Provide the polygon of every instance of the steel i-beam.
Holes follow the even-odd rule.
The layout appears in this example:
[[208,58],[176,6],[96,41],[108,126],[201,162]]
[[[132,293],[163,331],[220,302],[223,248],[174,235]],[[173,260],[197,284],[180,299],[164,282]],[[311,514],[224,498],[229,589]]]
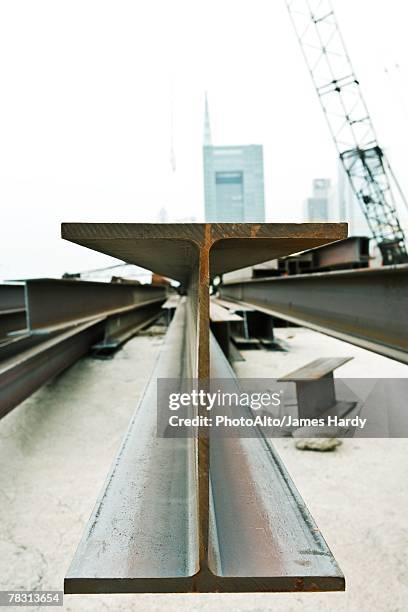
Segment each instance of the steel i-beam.
[[[220,559],[228,557],[225,545],[221,554],[217,543],[223,542],[223,533],[216,537],[214,523],[222,510],[214,499],[215,482],[221,492],[222,461],[211,461],[207,436],[200,435],[196,451],[192,441],[155,439],[155,379],[178,377],[208,380],[210,376],[209,289],[212,278],[225,272],[286,255],[346,237],[347,224],[84,224],[67,223],[62,226],[63,238],[145,268],[179,281],[186,296],[171,325],[164,352],[137,412],[84,537],[65,581],[66,592],[118,592],[280,590],[334,590],[344,588],[344,580],[326,545],[320,541],[315,553],[322,556],[322,564],[318,567],[309,546],[318,539],[300,508],[295,518],[308,559],[299,560],[298,573],[284,561],[271,525],[274,512],[272,507],[262,526],[267,532],[271,547],[262,567],[262,555],[253,555],[253,564],[230,563],[225,573]],[[108,506],[118,497],[106,495],[116,487],[126,488],[126,479],[131,479],[129,490],[137,492],[137,499],[130,494],[136,508],[127,503],[119,510]],[[256,531],[240,522],[239,526],[243,531],[240,551],[245,555],[245,548]],[[240,448],[242,473],[254,478],[254,461],[245,459],[245,451]],[[155,521],[141,517],[142,490]],[[272,451],[269,445],[254,453],[263,466]],[[155,479],[173,487],[166,499],[162,489],[156,490]],[[241,537],[235,532],[235,547],[228,552],[231,559]],[[145,474],[133,482],[131,474],[140,469]],[[274,474],[283,478],[279,465],[275,463]],[[221,454],[225,457],[235,452],[224,448]],[[184,518],[181,522],[173,513],[178,509]],[[124,549],[123,542],[133,543],[130,550]],[[238,503],[239,482],[233,496]],[[180,529],[180,538],[176,541],[172,534]],[[119,549],[112,540],[116,537],[121,541]],[[267,471],[263,469],[260,479],[268,478]],[[228,519],[225,513],[223,524],[226,532]],[[224,491],[227,496],[228,481],[224,481]],[[255,495],[252,491],[249,496],[255,505]],[[262,507],[277,501],[271,498]],[[287,493],[283,492],[280,500],[282,504]],[[210,470],[212,485],[208,486]],[[120,525],[119,531],[114,526],[118,521]],[[161,534],[159,547],[157,531]]]
[[219,290],[222,297],[260,310],[266,313],[312,329],[402,362],[408,364],[408,328],[406,324],[406,314],[408,302],[408,264],[376,268],[295,275],[286,277],[227,282],[220,286]]
[[0,362],[0,419],[4,416],[46,382],[64,370],[88,352],[93,344],[99,341],[103,336],[104,324],[103,319],[95,319],[92,321],[83,323],[62,332],[49,334],[41,343],[34,340],[39,336],[23,336],[19,343],[23,350],[15,352],[11,343],[4,348],[9,350],[4,354],[0,345],[0,356],[9,357]]
[[31,279],[26,281],[26,303],[28,326],[30,331],[37,332],[66,328],[70,325],[76,325],[100,317],[114,315],[125,314],[135,309],[165,300],[166,290],[163,286],[96,282],[62,279]]
[[[25,286],[0,286],[0,418],[11,410],[48,380],[65,369],[90,350],[94,345],[101,350],[113,350],[145,326],[160,316],[162,304],[166,297],[166,287],[157,285],[107,283],[52,279],[31,279],[26,281]],[[7,331],[21,330],[18,334],[1,339],[5,327],[8,323]]]

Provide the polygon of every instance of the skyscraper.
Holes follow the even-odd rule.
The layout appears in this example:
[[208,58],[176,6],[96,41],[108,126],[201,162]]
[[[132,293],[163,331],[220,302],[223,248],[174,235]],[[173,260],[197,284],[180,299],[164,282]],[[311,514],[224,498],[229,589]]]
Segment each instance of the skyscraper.
[[205,102],[204,139],[203,153],[204,167],[205,217],[206,222],[265,222],[263,162],[263,150],[262,145],[218,146],[212,145],[207,96]]
[[313,180],[313,189],[312,196],[306,199],[306,218],[308,222],[325,222],[329,221],[330,213],[329,206],[330,208],[331,184],[330,178],[318,178]]

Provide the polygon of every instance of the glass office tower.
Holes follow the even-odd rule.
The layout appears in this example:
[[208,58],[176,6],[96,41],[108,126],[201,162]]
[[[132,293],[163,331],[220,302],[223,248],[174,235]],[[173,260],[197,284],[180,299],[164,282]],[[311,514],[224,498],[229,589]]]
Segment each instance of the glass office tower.
[[264,190],[263,159],[263,150],[262,145],[222,146],[215,146],[206,143],[203,148],[204,162],[205,216],[206,222],[265,222]]

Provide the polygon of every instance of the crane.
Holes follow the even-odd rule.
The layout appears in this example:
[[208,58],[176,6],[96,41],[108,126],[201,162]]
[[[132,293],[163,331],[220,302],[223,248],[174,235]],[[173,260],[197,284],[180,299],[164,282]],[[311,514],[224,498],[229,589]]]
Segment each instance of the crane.
[[385,152],[380,146],[358,81],[350,59],[330,0],[285,0],[293,25],[341,161],[355,195],[362,209],[373,237],[380,250],[384,265],[403,263],[408,261],[408,256],[406,239],[398,217],[398,203],[407,204],[405,197],[393,172]]

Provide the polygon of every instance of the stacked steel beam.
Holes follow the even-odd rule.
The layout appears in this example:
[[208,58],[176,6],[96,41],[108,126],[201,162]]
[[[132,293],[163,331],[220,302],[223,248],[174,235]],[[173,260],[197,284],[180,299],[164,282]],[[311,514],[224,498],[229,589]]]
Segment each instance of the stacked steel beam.
[[51,279],[34,279],[26,281],[24,285],[0,285],[0,328],[4,333],[0,343],[0,418],[6,414],[47,381],[68,367],[93,347],[103,350],[116,348],[140,329],[160,316],[161,306],[166,298],[166,288],[162,286],[89,282]]

